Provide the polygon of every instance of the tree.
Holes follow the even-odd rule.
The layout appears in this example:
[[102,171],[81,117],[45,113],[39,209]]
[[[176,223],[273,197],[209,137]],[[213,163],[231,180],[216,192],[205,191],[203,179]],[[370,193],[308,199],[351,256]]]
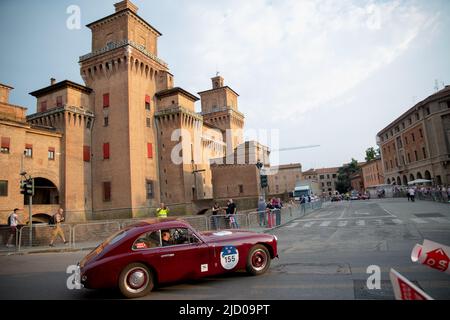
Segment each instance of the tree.
[[366,155],[365,160],[367,161],[371,161],[377,159],[380,155],[380,150],[379,148],[375,149],[372,147],[371,147],[366,150]]
[[337,181],[335,186],[337,191],[340,193],[345,193],[351,190],[351,184],[350,177],[355,173],[360,171],[357,160],[353,158],[352,158],[350,163],[346,164],[339,168],[338,173]]

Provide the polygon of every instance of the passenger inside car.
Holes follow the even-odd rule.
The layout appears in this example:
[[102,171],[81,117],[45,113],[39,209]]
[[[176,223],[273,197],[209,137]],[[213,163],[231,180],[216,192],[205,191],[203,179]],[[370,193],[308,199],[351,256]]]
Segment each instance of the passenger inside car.
[[159,231],[154,231],[141,236],[134,242],[133,249],[135,250],[140,249],[144,249],[158,247],[159,245]]

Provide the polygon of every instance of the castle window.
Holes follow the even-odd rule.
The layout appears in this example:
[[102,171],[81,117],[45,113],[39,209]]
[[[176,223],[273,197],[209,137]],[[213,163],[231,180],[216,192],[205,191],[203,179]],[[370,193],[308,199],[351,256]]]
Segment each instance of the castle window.
[[111,182],[103,182],[103,201],[106,202],[110,202],[111,200]]
[[243,185],[239,185],[239,192],[240,194],[244,193],[244,190]]
[[109,117],[104,117],[104,127],[107,127],[109,124]]
[[47,111],[47,101],[42,101],[41,104],[41,110],[39,111],[43,112]]
[[421,138],[423,138],[423,133],[422,129],[419,129],[419,133]]
[[26,144],[25,147],[25,157],[29,157],[31,158],[33,154],[33,148],[31,144]]
[[104,143],[103,146],[103,159],[109,159],[110,157],[110,148],[109,143]]
[[418,154],[416,150],[414,151],[415,157],[415,161],[418,161]]
[[88,162],[90,162],[90,146],[83,146],[83,161]]
[[103,108],[108,108],[109,106],[109,93],[105,93],[104,95],[103,93]]
[[55,148],[53,147],[49,147],[48,150],[48,160],[55,160]]
[[0,196],[8,196],[8,181],[6,180],[0,180]]
[[149,95],[145,95],[145,108],[146,110],[150,110],[150,97]]
[[426,151],[424,147],[422,149],[423,154],[423,158],[426,159],[427,157]]
[[414,143],[415,140],[415,136],[413,132],[412,134],[412,140]]
[[[154,197],[153,186],[153,181],[147,179],[146,182],[146,193],[147,199],[152,199]],[[166,196],[167,198],[167,195]]]
[[57,107],[61,107],[62,105],[62,96],[57,96],[57,98],[56,103]]
[[1,140],[1,153],[9,154],[10,150],[10,138],[8,137],[2,137]]
[[151,119],[150,118],[146,118],[146,126],[150,128],[151,126]]

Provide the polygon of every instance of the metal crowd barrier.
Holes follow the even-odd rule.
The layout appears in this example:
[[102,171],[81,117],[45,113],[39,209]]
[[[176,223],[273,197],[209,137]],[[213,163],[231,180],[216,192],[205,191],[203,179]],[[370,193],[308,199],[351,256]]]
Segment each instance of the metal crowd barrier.
[[[45,224],[34,224],[32,227],[32,232],[31,247],[30,244],[30,226],[24,226],[20,229],[19,234],[19,239],[18,248],[19,252],[22,248],[43,247],[48,247],[51,239],[55,231],[56,227],[51,225]],[[63,223],[61,226],[63,232],[66,240],[69,246],[71,245],[72,235],[72,225]],[[62,239],[58,235],[54,243],[56,245],[62,244]]]
[[120,230],[122,225],[116,221],[106,221],[104,222],[95,222],[82,224],[78,224],[73,227],[73,237],[72,244],[74,248],[83,247],[90,247],[98,245],[112,234]]
[[[75,248],[82,247],[92,247],[103,241],[112,234],[126,227],[138,223],[149,218],[136,218],[132,219],[123,219],[75,224],[62,223],[61,227],[70,246]],[[304,216],[305,214],[314,210],[322,208],[324,201],[319,201],[302,204],[288,204],[281,209],[273,209],[269,211],[264,211],[263,219],[261,220],[262,215],[258,212],[251,212],[247,214],[236,214],[231,216],[236,220],[238,229],[245,229],[265,227],[274,227]],[[233,227],[230,223],[230,219],[225,215],[203,215],[201,216],[180,216],[176,217],[187,221],[194,228],[199,231],[230,229]],[[46,224],[34,224],[32,228],[32,240],[31,247],[48,246],[55,230],[54,226]],[[15,238],[16,248],[19,250],[30,247],[30,227],[25,225],[16,232]],[[10,234],[10,227],[4,227],[0,229],[0,239],[6,244]],[[60,246],[62,240],[59,236],[54,243],[56,246]]]

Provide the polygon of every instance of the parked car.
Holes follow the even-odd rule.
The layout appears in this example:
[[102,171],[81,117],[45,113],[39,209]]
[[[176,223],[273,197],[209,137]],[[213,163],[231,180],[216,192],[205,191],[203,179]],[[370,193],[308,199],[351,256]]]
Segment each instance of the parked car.
[[370,195],[366,193],[365,193],[361,195],[360,198],[362,200],[366,200],[370,199]]
[[79,262],[81,284],[86,288],[103,288],[118,287],[124,296],[128,298],[134,298],[147,295],[156,284],[171,283],[196,278],[206,277],[245,269],[250,275],[259,275],[264,273],[269,269],[271,260],[278,256],[276,236],[272,235],[240,230],[225,230],[213,232],[198,232],[189,224],[181,219],[165,219],[150,219],[124,229],[111,236]]

